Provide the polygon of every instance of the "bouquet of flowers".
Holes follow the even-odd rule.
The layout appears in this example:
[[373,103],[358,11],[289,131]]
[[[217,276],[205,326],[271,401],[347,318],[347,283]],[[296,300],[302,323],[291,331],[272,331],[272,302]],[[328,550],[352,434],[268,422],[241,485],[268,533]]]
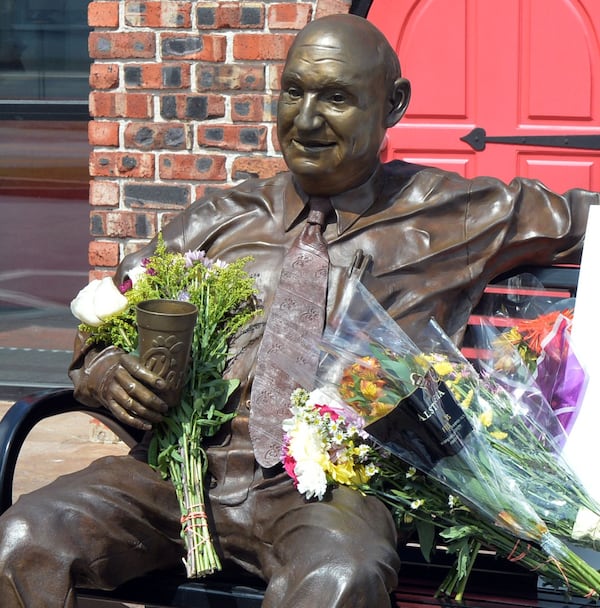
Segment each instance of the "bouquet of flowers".
[[[510,278],[509,284],[496,288],[498,293],[485,294],[486,315],[478,317],[480,322],[471,327],[471,340],[474,344],[477,363],[480,367],[501,373],[504,379],[515,378],[517,385],[533,381],[554,412],[561,426],[568,434],[580,409],[588,378],[574,351],[571,339],[574,303],[573,298],[565,298],[563,293],[545,289],[538,279],[526,273]],[[518,376],[523,371],[523,377]]]
[[142,261],[142,265],[129,273],[129,278],[118,289],[110,278],[94,281],[81,291],[71,305],[72,312],[81,322],[80,329],[87,333],[89,342],[116,346],[128,352],[136,352],[138,344],[137,305],[150,300],[175,300],[191,302],[197,307],[198,315],[193,331],[190,362],[179,402],[171,407],[164,420],[155,428],[149,452],[149,463],[173,482],[181,506],[182,536],[186,542],[187,556],[184,560],[189,578],[198,577],[222,568],[211,538],[206,515],[203,478],[208,464],[201,439],[214,435],[222,425],[235,415],[224,410],[227,400],[238,384],[237,380],[223,377],[229,353],[230,340],[240,328],[259,312],[254,305],[254,281],[243,269],[250,258],[241,258],[229,264],[208,258],[202,251],[181,253],[169,252],[160,236],[154,255]]
[[[434,543],[435,531],[448,542],[449,550],[457,553],[457,562],[439,591],[460,598],[480,546],[486,546],[579,595],[599,596],[600,575],[556,537],[523,493],[520,486],[487,439],[483,422],[466,411],[467,395],[457,395],[441,381],[433,361],[404,334],[359,282],[355,284],[342,316],[325,332],[318,384],[319,393],[294,393],[291,419],[285,423],[284,465],[304,495],[319,498],[333,485],[343,483],[381,498],[391,509],[399,525],[416,521],[422,548],[427,555]],[[529,474],[535,477],[537,471],[530,468]]]
[[478,373],[435,322],[431,321],[427,330],[421,334],[421,347],[434,354],[428,355],[428,359],[445,385],[453,394],[470,420],[481,428],[482,436],[498,456],[503,465],[547,525],[552,533],[564,540],[595,550],[600,537],[596,529],[600,523],[600,505],[588,492],[561,454],[561,450],[566,432],[556,414],[530,375],[526,364],[516,351],[510,353],[506,341],[501,344],[503,356],[513,361],[507,371],[484,364]]

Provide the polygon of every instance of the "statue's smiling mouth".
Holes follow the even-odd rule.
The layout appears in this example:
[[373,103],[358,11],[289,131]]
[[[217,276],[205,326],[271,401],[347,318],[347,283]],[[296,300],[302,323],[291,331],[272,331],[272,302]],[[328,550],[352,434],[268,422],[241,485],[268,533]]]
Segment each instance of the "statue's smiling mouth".
[[296,146],[300,149],[307,152],[319,152],[330,149],[336,145],[335,142],[326,141],[310,140],[302,140],[294,139],[293,141]]

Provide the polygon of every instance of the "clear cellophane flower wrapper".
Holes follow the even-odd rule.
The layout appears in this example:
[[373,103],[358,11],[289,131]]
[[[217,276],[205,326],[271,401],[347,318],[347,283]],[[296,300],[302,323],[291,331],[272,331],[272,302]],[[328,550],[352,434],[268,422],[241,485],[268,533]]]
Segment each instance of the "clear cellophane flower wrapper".
[[339,312],[325,331],[322,346],[323,354],[316,383],[323,390],[342,400],[363,420],[364,430],[379,448],[409,464],[444,485],[484,520],[500,528],[514,538],[536,543],[550,559],[560,564],[564,583],[571,585],[576,582],[578,591],[597,595],[600,590],[600,576],[548,530],[547,526],[521,491],[516,481],[482,435],[481,427],[466,415],[452,393],[439,378],[425,354],[400,328],[359,281],[350,281]]
[[[517,348],[502,338],[501,330],[489,322],[481,320],[476,332],[477,352],[488,354],[476,362],[479,374],[432,320],[420,343],[422,347],[444,355],[454,368],[446,380],[455,392],[459,401],[466,398],[469,390],[474,390],[465,411],[471,419],[481,422],[482,434],[497,454],[528,500],[556,536],[584,547],[596,550],[600,547],[600,506],[561,454],[566,438],[566,431],[556,411],[547,401],[544,393]],[[455,378],[458,369],[462,375],[460,382]],[[560,325],[563,319],[559,315],[555,323]],[[551,330],[550,340],[555,336]]]
[[[535,391],[541,394],[554,413],[551,421],[540,420],[542,424],[558,422],[567,434],[573,426],[580,409],[588,379],[573,347],[570,334],[575,300],[561,292],[545,288],[537,278],[527,272],[515,276],[485,295],[479,323],[472,326],[469,339],[476,353],[486,353],[485,358],[479,357],[477,362],[504,372],[503,381],[514,381],[520,388],[534,380]],[[556,433],[556,439],[564,443],[567,435],[562,432]],[[545,404],[540,411],[540,415],[548,411]]]

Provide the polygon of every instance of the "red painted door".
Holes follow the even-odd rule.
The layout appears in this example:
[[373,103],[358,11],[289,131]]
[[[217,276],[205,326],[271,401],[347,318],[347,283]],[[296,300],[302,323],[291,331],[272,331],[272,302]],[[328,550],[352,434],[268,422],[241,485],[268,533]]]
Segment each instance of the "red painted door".
[[[389,130],[385,160],[398,158],[454,170],[466,176],[492,175],[508,181],[516,175],[540,179],[557,192],[576,186],[600,191],[600,0],[374,0],[367,18],[383,31],[398,52],[404,73],[414,87],[408,113],[399,125]],[[485,130],[479,133],[479,151],[461,139],[476,128]],[[579,135],[594,136],[589,148],[567,147]],[[556,148],[546,139],[541,140],[544,145],[530,145],[536,136],[560,136]],[[507,144],[488,140],[493,137],[509,138]]]

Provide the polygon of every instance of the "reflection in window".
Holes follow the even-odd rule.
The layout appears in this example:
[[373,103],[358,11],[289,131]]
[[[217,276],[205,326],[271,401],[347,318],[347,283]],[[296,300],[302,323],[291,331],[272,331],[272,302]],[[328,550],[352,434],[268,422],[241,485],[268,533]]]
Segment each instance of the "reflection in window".
[[89,212],[88,199],[88,160],[90,148],[87,140],[89,80],[87,0],[0,0],[0,399],[8,400],[36,390],[70,385],[66,371],[70,360],[76,321],[69,311],[68,303],[88,279]]
[[87,22],[87,3],[81,0],[0,0],[0,97],[4,100],[81,100],[87,98],[88,92],[89,59],[87,48],[88,29]]

